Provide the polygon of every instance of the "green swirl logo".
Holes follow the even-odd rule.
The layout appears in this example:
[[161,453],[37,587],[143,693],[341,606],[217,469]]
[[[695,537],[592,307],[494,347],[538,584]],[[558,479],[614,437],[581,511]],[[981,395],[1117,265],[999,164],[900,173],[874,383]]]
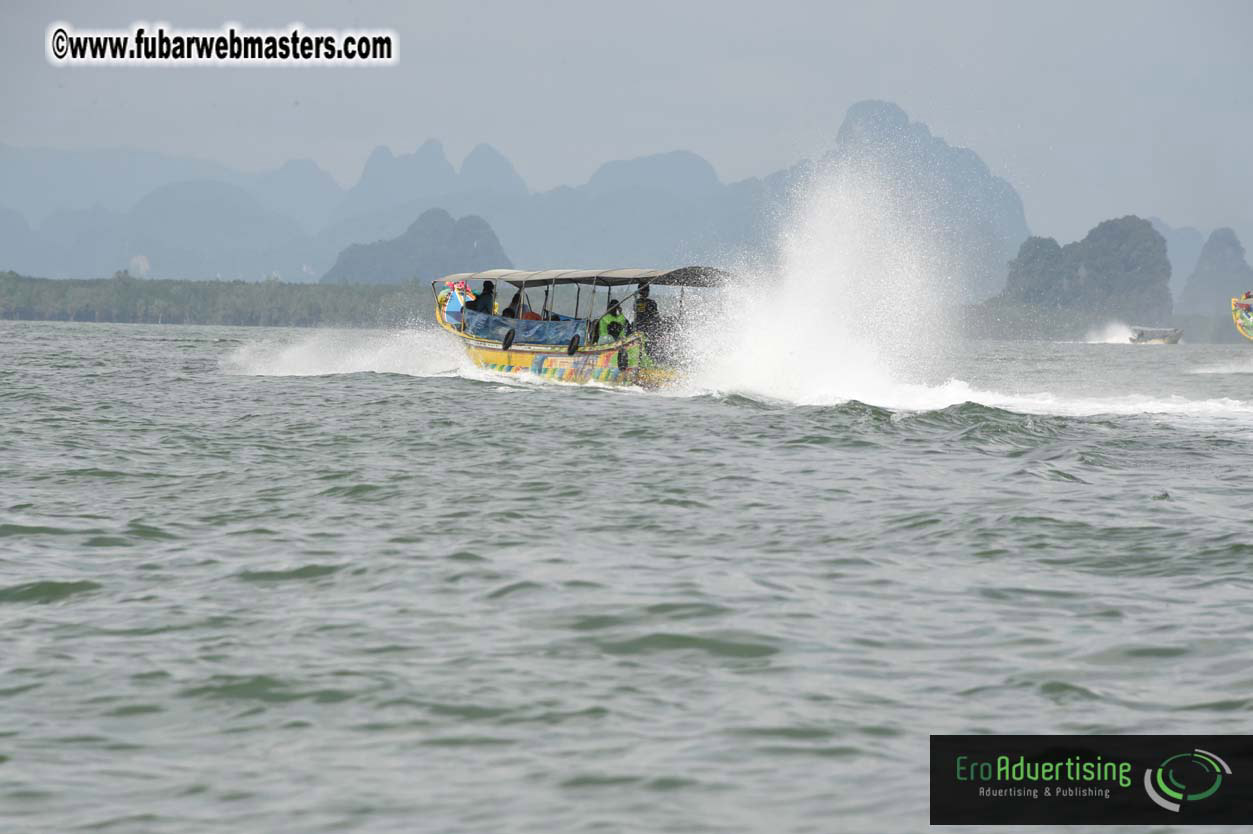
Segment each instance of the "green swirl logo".
[[1155,768],[1146,768],[1144,778],[1145,789],[1152,801],[1165,809],[1178,813],[1184,802],[1194,802],[1204,800],[1214,795],[1221,788],[1224,774],[1231,775],[1231,769],[1219,756],[1199,748],[1189,752],[1172,755]]

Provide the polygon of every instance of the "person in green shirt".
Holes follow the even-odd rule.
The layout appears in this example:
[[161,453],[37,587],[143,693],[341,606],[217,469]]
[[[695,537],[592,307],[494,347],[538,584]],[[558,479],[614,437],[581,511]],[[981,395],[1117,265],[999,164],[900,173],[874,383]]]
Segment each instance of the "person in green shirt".
[[613,342],[627,336],[627,321],[621,310],[618,300],[610,299],[605,314],[598,320],[597,329],[597,343],[603,343]]
[[[613,343],[628,336],[628,323],[620,308],[620,302],[611,299],[607,306],[606,312],[597,322],[597,343]],[[654,364],[646,349],[645,339],[642,337],[632,342],[626,349],[626,366],[637,368],[653,368]]]

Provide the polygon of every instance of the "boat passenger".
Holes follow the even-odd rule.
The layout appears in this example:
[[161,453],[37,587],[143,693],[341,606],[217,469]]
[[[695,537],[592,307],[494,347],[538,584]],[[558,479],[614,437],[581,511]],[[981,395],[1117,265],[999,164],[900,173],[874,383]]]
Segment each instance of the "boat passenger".
[[469,310],[490,315],[494,314],[495,306],[494,285],[492,281],[484,281],[482,288],[473,301],[470,301],[464,306]]
[[520,291],[515,293],[509,304],[505,308],[500,315],[506,318],[517,318],[517,313],[520,302],[521,295]]
[[655,335],[661,324],[661,319],[658,309],[657,303],[649,298],[650,290],[649,285],[645,284],[639,288],[635,303],[635,315],[633,327],[644,332],[649,337]]
[[622,314],[619,302],[611,298],[607,306],[606,313],[598,320],[597,335],[597,342],[614,342],[627,335],[627,320]]
[[516,291],[509,304],[501,314],[503,317],[515,319],[526,318],[522,311],[525,306],[521,291]]

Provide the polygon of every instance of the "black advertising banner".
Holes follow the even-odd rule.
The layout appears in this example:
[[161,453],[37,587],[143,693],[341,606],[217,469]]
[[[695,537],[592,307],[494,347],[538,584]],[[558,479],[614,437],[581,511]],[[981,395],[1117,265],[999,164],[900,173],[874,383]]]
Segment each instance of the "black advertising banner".
[[984,735],[930,737],[930,820],[932,824],[1253,824],[1253,736],[1117,735],[1069,736]]

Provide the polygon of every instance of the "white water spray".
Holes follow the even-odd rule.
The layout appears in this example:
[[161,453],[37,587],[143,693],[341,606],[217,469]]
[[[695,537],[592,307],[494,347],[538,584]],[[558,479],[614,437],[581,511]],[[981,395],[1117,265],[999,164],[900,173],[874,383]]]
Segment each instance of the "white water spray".
[[1121,322],[1111,321],[1103,326],[1089,332],[1085,337],[1084,342],[1091,344],[1131,344],[1133,332],[1131,327]]
[[[843,165],[820,171],[797,199],[779,240],[779,267],[774,270],[735,270],[746,278],[725,293],[721,303],[703,311],[691,329],[691,393],[731,393],[801,405],[831,405],[853,400],[902,411],[936,410],[969,401],[1023,413],[1069,415],[1154,414],[1246,420],[1253,416],[1253,402],[1219,396],[1195,400],[1168,392],[1057,394],[1046,391],[1006,393],[980,389],[954,376],[952,367],[945,368],[955,336],[955,311],[961,288],[943,269],[944,230],[920,227],[915,213],[908,211],[909,190],[896,179],[871,169]],[[1128,342],[1131,328],[1119,324],[1095,335],[1104,340]]]
[[337,330],[322,330],[292,338],[277,337],[243,344],[222,360],[223,369],[231,373],[260,376],[315,376],[369,372],[402,374],[421,377],[462,374],[471,371],[472,367],[463,348],[446,334],[429,327],[415,327],[407,330],[392,332]]
[[918,225],[907,210],[908,195],[876,172],[842,165],[822,168],[797,201],[780,237],[780,267],[774,274],[749,274],[743,284],[729,289],[723,307],[704,316],[693,332],[693,382],[700,389],[747,394],[802,404],[828,404],[851,400],[902,408],[936,408],[962,401],[961,387],[920,385],[920,369],[946,345],[950,332],[947,313],[956,294],[949,276],[938,273],[939,235]]

